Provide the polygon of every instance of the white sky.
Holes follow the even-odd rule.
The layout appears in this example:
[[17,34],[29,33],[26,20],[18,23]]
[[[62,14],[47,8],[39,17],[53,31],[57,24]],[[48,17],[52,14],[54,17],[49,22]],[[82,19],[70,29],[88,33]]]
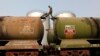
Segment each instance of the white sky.
[[51,5],[52,6],[54,11],[53,10],[54,13],[53,14],[55,15],[60,12],[65,11],[70,11],[74,12],[77,16],[83,16],[87,17],[85,16],[94,17],[100,17],[100,5],[99,7],[100,3],[100,0],[0,0],[0,16],[25,16],[28,11],[33,10],[39,10],[48,11],[48,5]]

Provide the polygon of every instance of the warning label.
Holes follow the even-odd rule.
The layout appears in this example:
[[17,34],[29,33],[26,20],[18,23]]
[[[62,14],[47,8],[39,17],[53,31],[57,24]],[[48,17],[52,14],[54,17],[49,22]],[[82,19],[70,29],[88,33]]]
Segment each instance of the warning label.
[[76,32],[75,27],[75,25],[65,25],[64,34],[65,34],[67,38],[73,38],[73,36]]

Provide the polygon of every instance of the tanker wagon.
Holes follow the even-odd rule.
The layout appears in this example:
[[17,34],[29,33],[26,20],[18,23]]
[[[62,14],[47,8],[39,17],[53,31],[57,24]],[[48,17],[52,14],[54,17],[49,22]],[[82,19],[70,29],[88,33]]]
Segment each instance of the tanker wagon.
[[41,45],[40,43],[42,39],[43,35],[43,30],[44,30],[42,22],[40,17],[22,17],[8,16],[3,16],[5,17],[0,17],[0,56],[22,56],[20,55],[25,56],[38,56],[39,54],[40,45]]
[[73,55],[80,56],[91,56],[95,55],[96,56],[100,55],[99,52],[100,54],[100,18],[92,17],[65,17],[61,16],[63,17],[56,15],[58,16],[55,16],[53,21],[54,23],[53,22],[54,26],[54,29],[49,31],[50,33],[48,35],[48,42],[50,43],[54,43],[56,44],[55,49],[56,47],[59,51],[59,55],[62,56],[75,56]]
[[[76,17],[76,15],[72,13],[65,15],[65,17],[64,17],[60,14],[59,14],[55,16],[52,15],[52,9],[49,5],[50,8],[49,13],[42,14],[41,17],[36,17],[32,16],[32,17],[27,16],[23,17],[7,16],[0,17],[0,55],[3,56],[51,56],[49,55],[54,56],[100,56],[100,18],[92,17]],[[45,33],[45,37],[47,37],[48,45],[44,46],[46,45],[41,45],[41,42],[43,38],[43,37]],[[45,28],[44,27],[43,23],[41,19],[47,20],[48,26],[48,29]],[[50,23],[49,19],[52,19],[53,21],[53,28],[50,28],[49,26]],[[41,46],[44,48],[40,50]],[[48,20],[47,18],[48,16]],[[44,30],[46,29],[46,31]]]

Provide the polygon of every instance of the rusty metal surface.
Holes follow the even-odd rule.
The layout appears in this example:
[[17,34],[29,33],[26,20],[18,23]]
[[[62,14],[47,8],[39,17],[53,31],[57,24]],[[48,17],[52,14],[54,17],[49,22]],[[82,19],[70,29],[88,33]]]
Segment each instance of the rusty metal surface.
[[6,56],[17,56],[15,55],[20,56],[38,56],[39,54],[39,53],[35,51],[33,52],[8,52],[7,51]]
[[20,40],[13,40],[9,41],[5,46],[0,46],[0,50],[4,50],[13,49],[39,49],[39,45],[36,40],[32,41],[34,40],[22,40],[24,41]]
[[2,33],[3,36],[0,37],[0,39],[4,39],[9,40],[7,39],[14,40],[18,40],[16,39],[20,40],[20,39],[24,40],[29,39],[30,40],[31,39],[35,40],[40,38],[40,40],[43,35],[43,25],[41,19],[38,17],[15,17],[11,16],[13,17],[5,17],[3,20],[2,25],[0,24],[1,29],[2,27],[2,31],[3,35]]
[[88,50],[63,50],[65,51],[60,51],[60,56],[90,56],[90,51]]

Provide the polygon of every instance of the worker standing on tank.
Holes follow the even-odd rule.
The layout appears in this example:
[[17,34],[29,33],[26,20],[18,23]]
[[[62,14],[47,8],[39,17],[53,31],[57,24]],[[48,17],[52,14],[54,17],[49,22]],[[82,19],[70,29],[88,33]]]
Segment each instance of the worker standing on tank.
[[52,7],[50,5],[48,6],[49,10],[46,14],[45,12],[41,17],[41,19],[46,19],[47,16],[48,18],[49,14],[52,18],[53,17],[52,14]]
[[52,14],[53,11],[51,6],[47,6],[49,7],[49,12],[48,12],[51,17],[53,17]]

